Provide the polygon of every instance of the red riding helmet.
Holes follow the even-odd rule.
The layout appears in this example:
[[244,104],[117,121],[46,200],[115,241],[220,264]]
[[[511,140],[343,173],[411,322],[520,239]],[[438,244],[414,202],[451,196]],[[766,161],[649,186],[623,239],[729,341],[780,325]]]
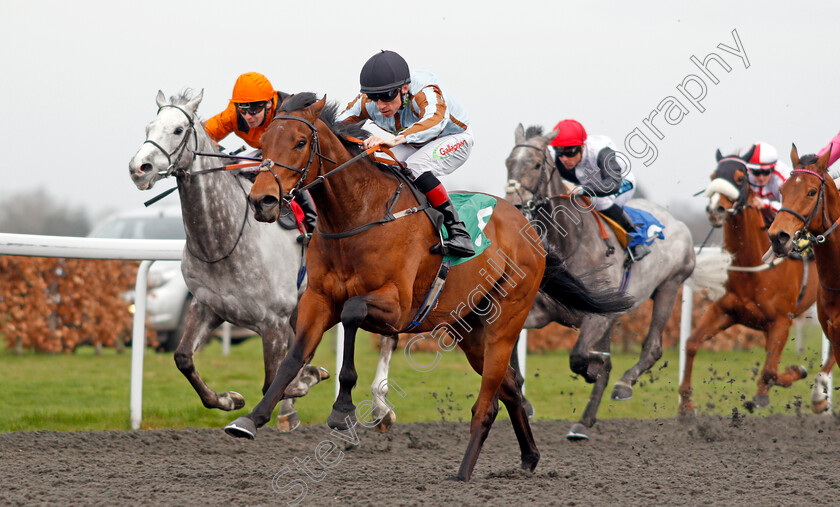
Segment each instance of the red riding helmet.
[[555,138],[551,140],[550,145],[557,147],[579,146],[584,144],[584,142],[587,138],[587,134],[584,128],[578,121],[571,119],[566,119],[559,122],[554,128],[558,133]]
[[747,162],[747,166],[751,169],[774,169],[778,160],[778,155],[776,149],[771,145],[765,142],[758,142],[753,147],[753,154]]

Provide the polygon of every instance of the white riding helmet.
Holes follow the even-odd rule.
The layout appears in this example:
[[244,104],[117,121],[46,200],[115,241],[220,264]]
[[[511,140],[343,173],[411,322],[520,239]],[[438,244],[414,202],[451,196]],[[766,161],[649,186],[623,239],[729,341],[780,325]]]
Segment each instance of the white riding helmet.
[[751,148],[752,154],[747,162],[747,167],[751,169],[774,169],[778,160],[778,155],[776,149],[768,143],[764,142],[757,143]]

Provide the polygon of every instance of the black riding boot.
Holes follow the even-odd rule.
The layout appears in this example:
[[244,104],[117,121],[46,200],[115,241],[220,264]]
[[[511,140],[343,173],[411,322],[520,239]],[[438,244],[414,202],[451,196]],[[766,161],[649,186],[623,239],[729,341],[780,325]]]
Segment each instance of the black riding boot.
[[317,214],[314,204],[307,190],[296,194],[294,200],[301,208],[304,214],[303,224],[305,232],[298,236],[297,241],[301,243],[308,239],[314,231],[317,223]]
[[[610,207],[600,212],[617,223],[629,233],[637,232],[636,226],[623,208],[615,204]],[[635,246],[630,249],[630,254],[634,262],[639,260],[651,252],[650,248],[646,243],[642,243]]]
[[433,246],[430,251],[434,253],[459,257],[472,257],[475,253],[471,238],[466,229],[464,224],[459,218],[456,210],[450,199],[447,199],[445,203],[434,208],[442,213],[443,217],[443,223],[448,233],[448,238],[443,241],[444,251],[441,251],[440,244]]

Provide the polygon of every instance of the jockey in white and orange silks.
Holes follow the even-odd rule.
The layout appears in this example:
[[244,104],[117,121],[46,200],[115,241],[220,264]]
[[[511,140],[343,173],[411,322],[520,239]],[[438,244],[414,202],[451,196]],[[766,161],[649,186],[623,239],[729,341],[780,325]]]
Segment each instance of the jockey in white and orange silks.
[[474,253],[471,239],[439,178],[452,173],[467,160],[474,142],[466,111],[459,101],[446,91],[431,72],[417,70],[411,71],[403,58],[393,51],[380,51],[366,62],[360,73],[361,93],[336,117],[338,121],[357,123],[368,120],[395,137],[384,138],[374,134],[364,140],[364,148],[380,145],[391,149],[397,159],[404,163],[418,189],[424,193],[433,207],[442,213],[448,235],[441,250],[437,244],[431,251],[462,257],[471,257]]

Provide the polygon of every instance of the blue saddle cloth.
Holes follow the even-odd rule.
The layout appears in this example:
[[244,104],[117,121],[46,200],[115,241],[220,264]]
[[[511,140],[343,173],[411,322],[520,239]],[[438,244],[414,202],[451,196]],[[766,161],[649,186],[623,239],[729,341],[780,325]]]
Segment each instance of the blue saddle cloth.
[[623,208],[636,226],[636,231],[627,235],[629,236],[627,247],[630,248],[643,243],[650,245],[657,239],[665,240],[664,231],[665,226],[649,212],[627,206]]

